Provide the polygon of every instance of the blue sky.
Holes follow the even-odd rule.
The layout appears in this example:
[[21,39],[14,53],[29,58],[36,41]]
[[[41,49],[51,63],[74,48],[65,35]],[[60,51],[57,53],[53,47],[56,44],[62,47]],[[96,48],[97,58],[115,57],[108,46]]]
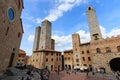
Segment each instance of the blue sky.
[[55,44],[56,48],[55,49],[59,51],[63,51],[67,49],[72,49],[72,41],[71,34],[78,33],[80,34],[81,42],[82,43],[84,43],[90,41],[89,31],[86,13],[86,10],[88,6],[93,6],[96,11],[96,13],[101,30],[102,34],[104,38],[118,35],[119,33],[120,35],[120,0],[24,0],[24,8],[22,14],[23,27],[24,31],[23,37],[22,39],[20,48],[26,51],[27,54],[30,55],[32,54],[33,43],[35,31],[36,26],[41,26],[41,22],[46,19],[47,19],[52,22],[52,38],[55,39]]

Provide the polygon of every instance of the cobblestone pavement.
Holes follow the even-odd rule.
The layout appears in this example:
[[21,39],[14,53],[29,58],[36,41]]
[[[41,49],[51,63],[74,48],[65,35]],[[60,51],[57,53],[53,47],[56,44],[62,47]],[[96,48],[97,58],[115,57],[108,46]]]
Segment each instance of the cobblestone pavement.
[[90,72],[88,77],[87,75],[86,77],[86,73],[75,73],[77,74],[70,72],[70,74],[68,73],[65,72],[67,71],[61,71],[59,74],[55,72],[51,72],[50,75],[50,76],[49,80],[116,80],[112,77],[111,79],[109,76],[99,74],[101,75],[98,74],[92,75],[91,74]]

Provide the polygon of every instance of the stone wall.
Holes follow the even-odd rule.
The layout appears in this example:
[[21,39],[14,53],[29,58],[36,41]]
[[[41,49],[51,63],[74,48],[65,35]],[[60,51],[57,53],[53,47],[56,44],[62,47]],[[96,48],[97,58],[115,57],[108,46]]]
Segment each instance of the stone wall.
[[[16,65],[18,51],[20,46],[22,36],[23,32],[22,21],[20,17],[21,13],[22,10],[20,10],[24,7],[19,7],[18,9],[18,6],[17,6],[15,1],[13,0],[0,0],[0,9],[1,7],[0,12],[1,16],[0,17],[0,56],[1,54],[0,59],[0,64],[3,64],[0,67],[0,72],[5,71],[8,66],[10,66],[8,67]],[[14,16],[12,16],[12,18],[8,16],[8,10],[11,8],[13,10]],[[21,2],[20,5],[23,5]]]

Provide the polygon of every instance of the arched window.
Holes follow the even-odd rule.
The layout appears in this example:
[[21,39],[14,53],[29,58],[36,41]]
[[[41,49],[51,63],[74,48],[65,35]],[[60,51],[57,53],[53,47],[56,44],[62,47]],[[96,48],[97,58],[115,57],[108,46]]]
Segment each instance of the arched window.
[[92,58],[88,57],[88,61],[91,61],[91,59]]
[[88,55],[90,53],[88,49],[87,51]]
[[82,51],[82,54],[84,54],[84,51]]
[[117,49],[120,53],[120,46],[117,46]]
[[102,53],[101,52],[100,48],[96,48],[96,52],[98,53]]
[[85,61],[85,57],[81,57],[83,58],[83,61]]
[[106,47],[106,52],[111,52],[111,48],[110,47]]

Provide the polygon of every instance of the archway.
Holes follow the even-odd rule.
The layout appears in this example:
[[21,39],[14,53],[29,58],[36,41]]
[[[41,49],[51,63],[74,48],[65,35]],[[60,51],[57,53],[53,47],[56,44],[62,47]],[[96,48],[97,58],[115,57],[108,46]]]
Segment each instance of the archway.
[[10,68],[13,64],[13,60],[14,60],[15,53],[12,53],[10,57],[8,68],[9,66]]
[[68,65],[69,69],[70,71],[71,69],[71,65]]
[[115,58],[111,60],[110,59],[109,65],[110,63],[110,67],[112,71],[120,71],[120,57],[116,57],[118,58]]

